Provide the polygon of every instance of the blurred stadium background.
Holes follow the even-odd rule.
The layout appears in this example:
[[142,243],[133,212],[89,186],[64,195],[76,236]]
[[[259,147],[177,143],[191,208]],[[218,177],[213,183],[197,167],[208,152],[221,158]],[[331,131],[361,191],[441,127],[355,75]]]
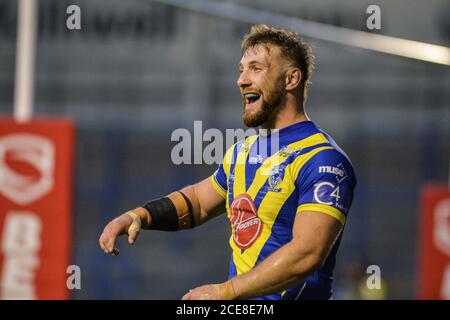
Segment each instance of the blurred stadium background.
[[[194,230],[176,233],[142,232],[136,246],[128,249],[125,239],[119,240],[120,258],[108,257],[98,248],[98,238],[104,226],[110,219],[128,209],[210,175],[215,169],[215,165],[174,165],[171,161],[171,132],[177,128],[185,128],[193,132],[193,120],[203,120],[203,128],[241,128],[241,102],[236,83],[241,40],[252,24],[221,19],[157,1],[139,0],[40,0],[38,39],[36,52],[34,113],[36,117],[63,117],[74,119],[76,132],[72,248],[72,263],[81,266],[83,288],[71,292],[74,299],[178,299],[191,287],[226,279],[230,253],[227,243],[230,229],[224,216]],[[334,137],[352,159],[359,181],[338,258],[335,277],[335,299],[364,298],[357,289],[368,265],[377,264],[388,289],[382,294],[389,299],[415,299],[418,291],[418,258],[420,226],[420,189],[428,182],[448,184],[450,143],[450,80],[449,67],[306,38],[314,47],[316,65],[306,109],[311,118]],[[367,5],[378,4],[381,9],[381,30],[376,33],[427,42],[448,47],[450,40],[450,3],[445,0],[423,1],[336,1],[326,0],[240,1],[234,0],[230,2],[271,12],[366,32]],[[17,6],[16,0],[0,0],[0,115],[10,117],[13,112]],[[81,9],[81,30],[71,31],[66,28],[66,7],[76,3]]]

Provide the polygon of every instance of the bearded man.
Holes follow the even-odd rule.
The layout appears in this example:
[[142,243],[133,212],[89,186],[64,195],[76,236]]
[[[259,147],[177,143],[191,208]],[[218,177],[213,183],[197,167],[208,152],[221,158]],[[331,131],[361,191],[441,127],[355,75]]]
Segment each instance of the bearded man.
[[[311,49],[296,33],[263,25],[255,25],[244,39],[242,45],[242,56],[239,66],[240,73],[237,83],[243,99],[243,122],[246,126],[263,129],[264,134],[254,135],[238,142],[228,149],[221,164],[211,176],[204,180],[122,214],[107,225],[99,240],[100,246],[106,253],[118,255],[115,242],[119,235],[126,234],[131,245],[141,229],[152,229],[174,231],[198,226],[226,211],[232,227],[232,233],[229,241],[232,253],[229,269],[229,278],[222,283],[205,285],[189,290],[182,299],[332,299],[333,271],[342,233],[352,201],[356,180],[350,160],[332,138],[309,119],[305,111],[308,84],[314,67]],[[273,145],[275,134],[277,144]]]

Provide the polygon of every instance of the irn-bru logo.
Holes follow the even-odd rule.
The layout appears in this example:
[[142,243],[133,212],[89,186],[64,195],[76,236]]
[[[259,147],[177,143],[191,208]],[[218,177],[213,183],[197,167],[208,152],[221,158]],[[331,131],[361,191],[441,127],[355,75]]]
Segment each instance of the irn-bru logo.
[[255,205],[251,197],[247,194],[242,194],[236,197],[231,205],[230,210],[231,214],[230,219],[233,230],[233,240],[238,247],[243,250],[250,248],[254,244],[261,234],[263,228],[263,224],[257,213]]

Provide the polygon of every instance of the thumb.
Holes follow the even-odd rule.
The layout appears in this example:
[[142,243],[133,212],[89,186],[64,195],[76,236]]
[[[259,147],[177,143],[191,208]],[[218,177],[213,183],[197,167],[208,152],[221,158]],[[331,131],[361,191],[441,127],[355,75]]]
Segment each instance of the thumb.
[[128,232],[127,232],[129,236],[128,239],[129,244],[134,244],[134,243],[136,240],[138,235],[141,228],[141,221],[139,216],[132,212],[128,212],[128,215],[132,217],[133,220],[131,224],[128,229]]
[[135,229],[134,229],[130,231],[129,232],[128,243],[133,245],[136,240],[139,233],[139,230]]

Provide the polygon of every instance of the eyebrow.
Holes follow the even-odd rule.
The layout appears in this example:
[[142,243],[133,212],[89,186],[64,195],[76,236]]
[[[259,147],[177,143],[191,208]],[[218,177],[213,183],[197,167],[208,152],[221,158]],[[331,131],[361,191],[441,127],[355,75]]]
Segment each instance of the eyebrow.
[[[248,64],[249,66],[253,65],[257,65],[257,64],[261,65],[265,65],[264,64],[260,62],[255,60],[251,60]],[[239,64],[239,68],[242,68],[243,66],[241,62]]]

